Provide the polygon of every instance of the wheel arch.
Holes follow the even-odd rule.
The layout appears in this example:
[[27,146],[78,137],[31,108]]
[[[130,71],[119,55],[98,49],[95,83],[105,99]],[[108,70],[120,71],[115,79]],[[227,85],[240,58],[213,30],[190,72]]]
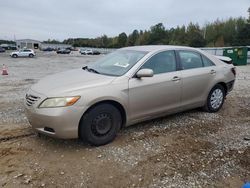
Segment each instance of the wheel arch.
[[216,85],[221,85],[224,89],[226,95],[228,91],[227,86],[225,82],[220,82],[216,84],[212,87],[214,87]]
[[[226,97],[227,91],[227,87],[226,83],[222,81],[223,82],[219,82],[213,85],[213,87],[211,88],[207,97],[205,105],[202,107],[204,111],[205,110],[207,112],[217,112],[222,106]],[[223,101],[221,105],[218,109],[215,110],[210,108],[209,105],[210,105],[208,101],[210,96],[211,96],[211,94],[213,90],[216,86],[219,86],[223,88],[224,90],[224,97]]]
[[83,114],[79,122],[78,127],[78,136],[80,135],[79,130],[80,130],[79,126],[80,127],[82,119],[86,113],[87,113],[93,108],[98,105],[103,104],[110,104],[117,108],[121,114],[122,118],[122,125],[121,129],[122,128],[126,125],[127,118],[127,114],[125,109],[122,104],[114,100],[103,100],[98,102],[97,102],[90,106]]

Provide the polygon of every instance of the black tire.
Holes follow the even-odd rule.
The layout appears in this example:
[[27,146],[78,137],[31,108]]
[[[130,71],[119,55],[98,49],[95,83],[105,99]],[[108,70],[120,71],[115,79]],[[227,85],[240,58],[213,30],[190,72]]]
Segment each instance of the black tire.
[[109,143],[114,140],[116,136],[118,131],[120,130],[122,123],[122,118],[119,110],[114,106],[110,104],[107,104],[103,103],[105,104],[100,104],[92,108],[85,114],[83,116],[80,123],[79,130],[79,135],[82,140],[87,142],[92,145],[97,146],[105,145],[105,144]]
[[17,54],[13,54],[12,56],[13,58],[17,58],[18,57]]
[[[202,108],[206,111],[211,113],[218,112],[221,108],[223,105],[225,98],[225,90],[223,86],[219,84],[218,84],[214,86],[211,90],[207,98],[207,100],[205,106]],[[219,102],[215,104],[212,104],[213,96],[214,95],[216,91],[220,93],[220,91],[222,96],[218,100]]]
[[29,57],[32,58],[35,56],[33,54],[29,54]]

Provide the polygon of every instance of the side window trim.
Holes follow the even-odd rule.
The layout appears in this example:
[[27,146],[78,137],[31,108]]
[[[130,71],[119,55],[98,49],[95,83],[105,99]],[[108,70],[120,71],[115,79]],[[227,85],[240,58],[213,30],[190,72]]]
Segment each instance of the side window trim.
[[210,62],[211,62],[212,65],[211,66],[215,66],[214,62],[209,59],[209,58],[204,55],[201,55],[201,58],[203,63],[203,67],[209,67],[209,66],[205,66],[204,61],[204,59],[206,59]]
[[[174,52],[175,56],[174,55],[176,64],[176,70],[174,71],[179,71],[179,65],[177,55],[176,50],[172,49],[170,50],[165,50],[157,52],[153,54],[148,58],[145,60],[145,62],[140,65],[140,66],[135,72],[131,78],[136,78],[136,73],[140,70],[142,66],[146,63],[152,58],[156,55],[160,53],[165,52],[171,51]],[[159,73],[161,74],[165,74],[170,72],[165,72],[167,73]]]
[[176,59],[177,67],[177,71],[183,70],[182,67],[182,65],[180,59],[179,50],[174,50],[175,52]]
[[187,50],[179,49],[181,50],[176,50],[176,52],[178,59],[179,66],[180,70],[191,70],[189,69],[185,69],[183,68],[180,56],[180,52],[183,52],[181,51],[185,52],[189,52],[194,53],[200,56],[201,61],[202,63],[202,67],[192,68],[195,69],[200,68],[204,68],[205,67],[204,64],[202,56],[203,55],[199,53],[199,52],[191,50]]

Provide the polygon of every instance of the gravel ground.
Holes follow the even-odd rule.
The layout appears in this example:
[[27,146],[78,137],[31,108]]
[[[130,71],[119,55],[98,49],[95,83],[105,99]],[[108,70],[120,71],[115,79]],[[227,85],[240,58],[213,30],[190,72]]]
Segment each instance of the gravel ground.
[[126,128],[121,131],[115,141],[108,145],[100,147],[91,147],[78,140],[64,140],[54,139],[44,136],[38,137],[32,131],[24,114],[23,99],[27,88],[44,76],[57,72],[80,67],[99,58],[101,56],[81,56],[75,52],[70,55],[58,55],[54,53],[38,53],[34,59],[24,58],[12,59],[6,54],[0,54],[0,63],[8,66],[9,76],[0,76],[0,186],[5,187],[233,187],[241,187],[245,181],[250,181],[250,141],[246,138],[250,138],[250,66],[237,67],[237,79],[234,90],[228,95],[224,105],[220,112],[213,114],[203,112],[197,109],[149,121]]

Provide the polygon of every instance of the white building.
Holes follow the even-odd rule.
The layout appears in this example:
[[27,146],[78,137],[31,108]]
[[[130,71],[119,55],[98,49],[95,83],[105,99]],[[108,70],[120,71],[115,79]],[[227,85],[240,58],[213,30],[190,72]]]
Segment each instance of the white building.
[[31,49],[41,49],[41,50],[49,47],[54,49],[58,49],[58,48],[62,49],[64,48],[68,48],[72,47],[72,45],[64,44],[56,44],[42,43],[41,41],[30,39],[19,39],[21,40],[16,40],[16,46],[20,49],[26,48]]
[[36,40],[28,39],[19,39],[21,40],[16,40],[16,46],[21,49],[24,48],[35,49],[39,49],[41,45],[41,42]]

